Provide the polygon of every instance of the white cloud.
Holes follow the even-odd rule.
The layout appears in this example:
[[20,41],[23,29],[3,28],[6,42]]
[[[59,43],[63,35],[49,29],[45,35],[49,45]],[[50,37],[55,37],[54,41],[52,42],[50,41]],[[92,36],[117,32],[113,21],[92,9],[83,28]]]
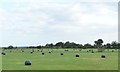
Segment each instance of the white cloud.
[[[115,12],[103,5],[102,7],[101,4],[96,5],[98,4],[90,4],[95,7],[90,7],[85,9],[89,9],[90,12],[90,9],[93,9],[92,13],[85,13],[88,12],[88,11],[84,9],[86,7],[83,7],[83,10],[79,5],[75,5],[73,8],[72,7],[70,11],[72,11],[72,18],[71,16],[72,20],[75,20],[76,23],[83,24],[88,24],[86,25],[91,24],[97,24],[98,26],[98,24],[102,25],[100,24],[105,25],[109,25],[110,26],[118,24],[117,23],[117,19],[116,21],[117,17],[117,12]],[[113,19],[114,16],[115,19]],[[82,11],[80,10],[82,9]],[[96,7],[97,6],[99,7]]]
[[[69,22],[63,22],[63,23],[55,25],[54,28],[58,29],[58,28],[64,30],[64,31],[70,31],[70,32],[73,32],[73,31],[78,31],[78,32],[81,31],[81,29],[87,28],[87,29],[93,28],[93,29],[97,29],[97,28],[104,28],[105,26],[109,28],[112,28],[114,26],[115,27],[116,26],[117,27],[117,12],[112,11],[112,10],[106,7],[105,7],[100,4],[99,4],[100,6],[99,7],[94,7],[94,6],[98,6],[96,4],[91,4],[91,6],[93,6],[93,7],[89,7],[88,9],[87,7],[84,7],[84,5],[77,4],[73,5],[74,6],[66,10],[64,13],[71,16],[68,16],[69,17]],[[103,12],[100,12],[102,8],[104,8],[104,10],[107,10],[107,13],[105,12],[104,14]],[[91,12],[89,13],[89,12],[87,12],[89,10],[93,8],[92,14]],[[101,5],[102,7],[100,7]],[[101,8],[101,9],[98,9]],[[65,24],[63,25],[63,24]],[[94,7],[94,8],[93,7]],[[100,11],[99,10],[100,10]],[[67,14],[68,13],[68,14]],[[62,28],[63,28],[63,29]],[[107,28],[106,28],[107,29]]]
[[3,25],[1,26],[3,26],[2,30],[7,30],[7,31],[11,30],[16,31],[14,30],[19,29],[19,31],[22,30],[20,31],[29,32],[39,32],[43,30],[44,26],[46,26],[47,22],[52,19],[49,18],[49,16],[42,12],[38,12],[24,11],[11,11],[7,12],[6,10],[5,15],[4,17],[6,18],[2,21],[1,21]]
[[[95,39],[100,38],[102,38],[107,42],[114,40],[117,40],[117,6],[114,2],[113,6],[111,3],[94,3],[89,2],[85,3],[81,3],[76,0],[77,1],[64,1],[56,1],[52,0],[50,3],[50,0],[34,0],[36,1],[30,0],[13,0],[9,2],[7,2],[8,6],[10,5],[11,6],[11,2],[13,5],[13,7],[7,7],[4,4],[0,9],[0,24],[2,24],[1,30],[2,32],[3,42],[2,40],[3,45],[8,45],[12,43],[12,44],[17,45],[27,45],[39,43],[39,42],[43,44],[45,43],[52,42],[57,42],[61,40],[64,41],[68,40],[73,41],[80,43],[84,43],[88,42],[93,43]],[[7,0],[4,0],[5,4]],[[114,35],[114,39],[113,37]]]

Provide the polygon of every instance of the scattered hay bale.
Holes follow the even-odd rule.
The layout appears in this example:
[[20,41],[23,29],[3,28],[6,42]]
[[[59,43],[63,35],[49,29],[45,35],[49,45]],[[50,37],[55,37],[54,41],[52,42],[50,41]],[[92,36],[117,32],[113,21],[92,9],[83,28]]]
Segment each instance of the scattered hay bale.
[[7,55],[3,52],[0,54],[5,55]]
[[76,54],[76,57],[79,57],[79,54]]
[[34,52],[29,52],[32,54]]
[[94,53],[94,51],[91,52]]
[[93,50],[88,50],[91,51]]
[[111,51],[114,52],[114,50]]
[[101,55],[101,58],[106,58],[106,56],[105,55]]
[[44,53],[41,54],[44,55]]
[[60,54],[63,55],[63,53]]
[[25,63],[25,65],[31,65],[31,64],[30,60],[26,60]]

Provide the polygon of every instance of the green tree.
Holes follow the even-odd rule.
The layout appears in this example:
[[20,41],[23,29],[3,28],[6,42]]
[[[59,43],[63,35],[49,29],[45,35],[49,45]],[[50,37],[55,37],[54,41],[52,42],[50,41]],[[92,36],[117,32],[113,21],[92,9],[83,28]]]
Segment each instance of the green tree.
[[120,49],[120,43],[118,43],[118,49]]
[[71,48],[70,43],[68,40],[64,45],[65,48]]
[[53,43],[49,44],[47,44],[46,43],[45,48],[53,48],[54,44],[53,46]]
[[99,40],[95,41],[94,42],[98,49],[98,52],[101,52],[105,49],[102,49],[102,45],[103,41],[102,39],[97,39]]
[[7,47],[9,48],[7,49],[11,49],[15,48],[11,45]]
[[105,48],[107,48],[108,52],[111,47],[111,44],[109,43],[107,43]]
[[93,46],[91,44],[87,43],[88,44],[84,44],[84,48],[93,48]]
[[118,43],[115,41],[114,41],[111,43],[112,49],[117,49],[118,47]]
[[109,43],[107,43],[106,46],[107,49],[111,48],[111,44]]
[[40,45],[35,48],[41,49],[43,47]]
[[54,45],[58,48],[63,48],[64,44],[63,42],[59,42]]

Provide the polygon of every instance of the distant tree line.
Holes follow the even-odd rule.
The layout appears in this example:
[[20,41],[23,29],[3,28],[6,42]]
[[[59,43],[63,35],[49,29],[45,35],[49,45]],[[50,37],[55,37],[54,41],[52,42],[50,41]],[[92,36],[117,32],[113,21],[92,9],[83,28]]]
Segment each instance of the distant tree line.
[[[39,48],[37,49],[46,48],[68,48],[81,49],[94,48],[99,50],[104,49],[119,49],[120,47],[120,43],[115,41],[111,42],[112,43],[103,44],[103,40],[101,39],[97,39],[99,40],[94,41],[94,45],[93,45],[89,43],[83,44],[79,44],[72,42],[66,41],[68,42],[63,43],[65,42],[57,42],[56,44],[50,43],[51,44],[47,44],[44,46],[41,45],[37,46],[29,46],[24,48]],[[7,47],[4,47],[4,50],[6,48],[7,49],[11,49],[16,48],[18,47],[14,47],[11,45]]]

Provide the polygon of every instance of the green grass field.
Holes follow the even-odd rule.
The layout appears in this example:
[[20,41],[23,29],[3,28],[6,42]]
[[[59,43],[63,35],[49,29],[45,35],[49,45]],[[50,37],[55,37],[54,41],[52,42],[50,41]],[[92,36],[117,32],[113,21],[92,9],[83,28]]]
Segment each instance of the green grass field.
[[[48,49],[44,49],[44,51],[45,55],[42,55],[41,52],[36,49],[35,48],[35,52],[32,54],[30,54],[31,49],[27,49],[23,51],[25,52],[21,52],[21,49],[14,49],[14,51],[13,49],[11,53],[10,50],[8,50],[2,51],[6,53],[6,55],[2,55],[2,69],[5,70],[118,70],[118,51],[116,50],[115,52],[111,52],[111,50],[109,51],[105,50],[107,51],[101,53],[94,49],[94,52],[96,53],[87,52],[87,49],[81,51],[77,50],[69,49],[69,51],[67,52],[64,51],[64,49],[53,49],[55,50],[51,53],[47,53],[49,52]],[[24,64],[25,60],[26,60],[29,59],[32,63],[32,65],[30,66],[25,66]],[[104,60],[103,58],[102,60],[101,55],[105,55],[106,57]],[[79,53],[80,57],[75,57],[76,53]],[[65,54],[63,56],[59,54],[62,52]]]

